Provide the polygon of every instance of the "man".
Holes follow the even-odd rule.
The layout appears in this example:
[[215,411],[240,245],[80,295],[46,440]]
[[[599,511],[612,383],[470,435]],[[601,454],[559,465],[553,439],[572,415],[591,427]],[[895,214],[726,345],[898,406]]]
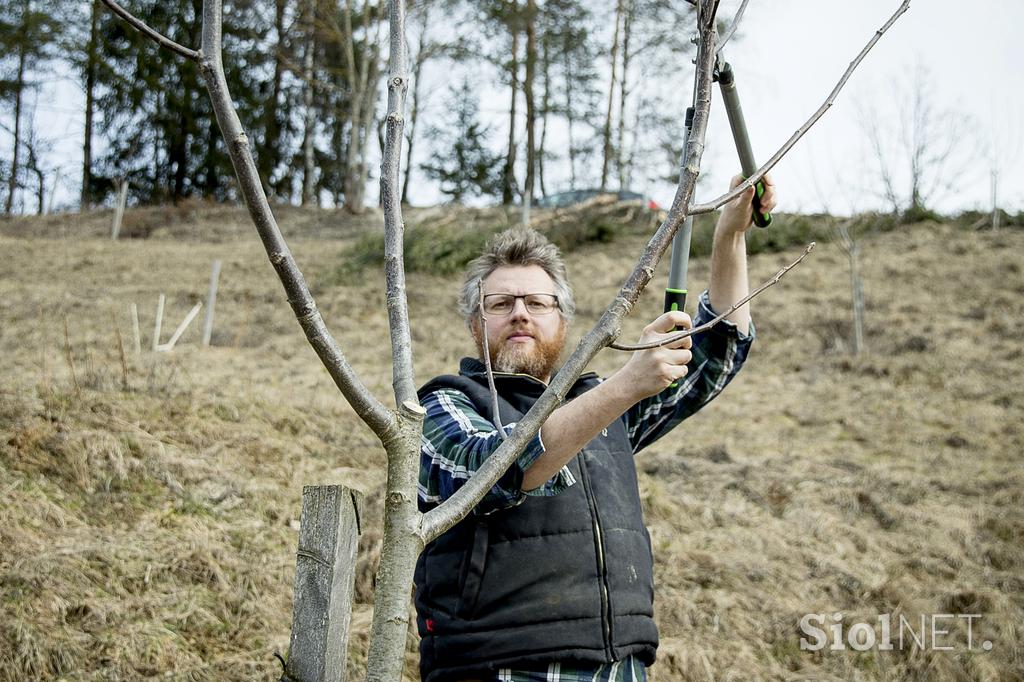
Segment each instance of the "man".
[[[643,680],[657,648],[650,539],[643,522],[633,455],[718,395],[744,362],[754,334],[747,305],[708,331],[665,347],[634,353],[621,369],[603,381],[591,373],[581,377],[521,455],[469,516],[427,546],[419,559],[415,579],[422,675],[424,682],[553,680],[557,682]],[[485,333],[495,374],[501,422],[509,432],[545,389],[562,351],[575,304],[558,250],[533,230],[511,230],[497,236],[481,256],[469,265],[459,302],[482,359]],[[422,440],[419,506],[425,512],[453,494],[500,444],[483,362],[465,357],[458,376],[438,376],[419,391],[426,414]],[[707,321],[748,294],[745,235],[751,224],[752,189],[724,207],[715,229],[709,290],[701,296],[696,323]],[[644,329],[641,342],[664,338],[677,328],[693,326],[688,314],[677,311],[662,314]],[[775,206],[775,190],[768,179],[761,207],[770,212]],[[487,329],[481,328],[478,311],[481,280]]]

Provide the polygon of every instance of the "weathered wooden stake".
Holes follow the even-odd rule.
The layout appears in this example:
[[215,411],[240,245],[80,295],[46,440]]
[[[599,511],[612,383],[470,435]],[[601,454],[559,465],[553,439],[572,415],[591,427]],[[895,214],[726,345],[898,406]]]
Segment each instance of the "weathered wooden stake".
[[81,388],[77,376],[70,339],[68,320],[66,313],[63,317],[64,325],[65,349],[66,358],[70,371],[76,392],[80,392]]
[[134,349],[135,355],[141,355],[141,339],[139,319],[137,305],[134,303],[130,303],[130,310],[132,321],[132,325]]
[[116,317],[112,312],[111,317],[111,322],[114,330],[116,343],[118,348],[122,371],[122,388],[127,391],[129,387],[128,370],[125,350],[122,337]]
[[54,210],[55,199],[59,183],[61,179],[61,169],[56,169],[54,177],[53,184],[45,213],[48,214],[52,214]]
[[127,194],[129,184],[127,179],[122,179],[117,182],[118,193],[112,225],[111,239],[116,241],[119,235],[124,211],[126,206]]
[[217,259],[213,261],[207,303],[207,308],[204,323],[202,341],[202,346],[209,346],[211,341],[214,319],[214,310],[219,278],[221,267],[221,261]]
[[157,346],[156,350],[166,352],[172,351],[176,343],[192,321],[197,315],[202,306],[202,303],[196,303],[176,329],[167,343]]
[[159,296],[156,312],[152,345],[152,349],[155,353],[160,345],[159,341],[161,333],[163,313],[165,302],[165,296],[162,292]]
[[293,616],[289,654],[283,679],[292,682],[345,682],[348,639],[353,597],[362,495],[357,491],[338,485],[304,487],[294,589]]

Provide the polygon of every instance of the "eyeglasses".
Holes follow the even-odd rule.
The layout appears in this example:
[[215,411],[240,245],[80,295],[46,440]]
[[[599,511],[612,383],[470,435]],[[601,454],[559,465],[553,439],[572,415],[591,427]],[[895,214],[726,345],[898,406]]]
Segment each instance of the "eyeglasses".
[[496,293],[483,296],[483,307],[486,314],[501,316],[510,314],[513,310],[517,299],[523,299],[526,310],[533,315],[542,315],[549,314],[559,308],[557,295],[544,293],[534,293],[523,295],[516,295],[505,293]]

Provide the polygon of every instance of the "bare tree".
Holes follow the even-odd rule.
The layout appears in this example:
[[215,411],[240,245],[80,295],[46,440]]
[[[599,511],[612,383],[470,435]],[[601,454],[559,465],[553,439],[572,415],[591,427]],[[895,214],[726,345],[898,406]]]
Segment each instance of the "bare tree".
[[[404,0],[390,0],[390,73],[381,187],[384,212],[386,297],[392,347],[394,408],[385,407],[361,381],[327,327],[282,236],[258,176],[250,147],[228,92],[221,55],[221,0],[204,0],[201,50],[194,50],[171,41],[141,22],[112,0],[103,0],[114,12],[166,48],[198,63],[230,154],[246,204],[270,260],[282,282],[294,312],[309,341],[346,399],[381,441],[388,459],[385,498],[384,535],[374,598],[374,611],[367,665],[367,680],[392,682],[401,678],[409,617],[409,597],[416,560],[424,546],[467,515],[519,455],[595,355],[618,338],[623,318],[630,313],[687,214],[710,211],[735,197],[761,179],[828,108],[854,68],[885,31],[910,5],[905,1],[856,58],[821,108],[760,168],[734,190],[704,204],[690,206],[702,158],[711,100],[716,39],[715,24],[717,1],[700,2],[698,13],[697,104],[688,144],[687,157],[670,211],[641,253],[630,274],[594,327],[586,334],[540,398],[475,475],[449,499],[423,515],[417,511],[418,456],[424,411],[416,399],[403,255],[404,233],[398,180],[404,122],[403,114],[408,83]],[[661,342],[671,344],[677,335]]]
[[839,245],[847,256],[850,274],[851,298],[853,321],[852,352],[855,356],[865,351],[863,338],[864,318],[864,304],[863,285],[860,273],[860,246],[857,240],[852,237],[849,231],[851,220],[832,225],[839,238]]
[[874,159],[883,198],[894,213],[921,215],[930,210],[933,201],[940,195],[949,191],[963,179],[963,173],[968,167],[969,134],[972,128],[969,118],[958,110],[938,108],[931,94],[934,90],[930,73],[919,63],[910,77],[895,81],[897,112],[879,112],[873,100],[861,100],[860,121]]
[[316,0],[305,0],[302,4],[304,41],[302,69],[303,119],[303,136],[302,147],[303,153],[301,205],[313,204],[315,196],[315,166],[314,139],[316,132],[314,104],[314,61],[316,50]]
[[615,99],[615,90],[617,82],[618,57],[620,42],[620,32],[625,11],[625,3],[629,0],[617,0],[615,15],[615,26],[612,43],[611,58],[611,74],[605,119],[602,131],[602,167],[600,185],[602,191],[607,190],[607,184],[613,152],[612,147],[612,129],[613,107]]

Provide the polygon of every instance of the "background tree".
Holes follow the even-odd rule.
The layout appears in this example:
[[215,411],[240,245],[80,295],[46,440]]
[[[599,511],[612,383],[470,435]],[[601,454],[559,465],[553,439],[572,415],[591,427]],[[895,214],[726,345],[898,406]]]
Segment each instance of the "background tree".
[[861,99],[859,117],[877,172],[882,197],[893,213],[901,213],[909,220],[928,216],[937,197],[952,190],[971,166],[971,120],[961,112],[937,106],[930,94],[935,86],[926,67],[919,63],[910,77],[894,77],[896,112],[882,112],[874,103],[877,99]]
[[[593,36],[594,18],[588,4],[575,0],[547,0],[542,7],[544,15],[542,45],[543,70],[545,75],[545,102],[542,106],[545,134],[549,118],[557,117],[565,120],[567,134],[566,151],[569,173],[569,189],[575,189],[578,185],[582,165],[587,163],[595,151],[595,132],[597,128],[600,92],[598,86],[600,79],[596,65],[598,61],[598,48]],[[541,165],[548,154],[543,133],[538,152],[538,159]]]
[[500,192],[502,185],[499,169],[501,158],[490,150],[487,143],[489,129],[479,121],[479,107],[475,91],[467,79],[460,86],[451,88],[445,107],[452,114],[446,128],[432,128],[428,135],[434,142],[435,150],[428,162],[420,166],[428,178],[440,181],[440,190],[454,202],[460,202],[469,197],[495,195]]
[[[31,130],[34,108],[26,111],[26,96],[38,86],[38,77],[49,61],[53,58],[59,24],[54,15],[54,7],[37,0],[1,0],[0,5],[0,103],[11,112],[12,149],[7,191],[4,207],[5,213],[12,213],[16,193],[20,187],[22,167],[25,152],[22,148],[25,141],[23,124]],[[27,122],[23,121],[25,114],[29,114]]]
[[[228,178],[232,177],[228,155],[212,117],[212,110],[207,98],[200,96],[201,80],[197,66],[191,62],[181,65],[165,58],[157,46],[107,13],[101,21],[100,38],[104,57],[99,66],[99,92],[96,100],[108,149],[93,172],[99,175],[94,182],[101,196],[112,190],[114,178],[130,177],[132,193],[142,203],[178,201],[189,196],[229,199],[238,195]],[[259,14],[233,2],[228,8],[224,25],[226,62],[236,65],[225,72],[240,109],[251,121],[265,120],[262,100],[273,71],[269,66],[264,36],[274,36],[272,25],[263,24]],[[156,24],[166,27],[170,38],[183,45],[199,42],[202,0],[169,0],[165,2],[144,2],[138,10]],[[256,137],[264,138],[258,126]]]
[[[410,42],[410,63],[412,80],[410,104],[405,129],[406,148],[405,169],[402,185],[402,202],[407,204],[412,172],[418,166],[414,162],[414,149],[417,141],[416,134],[421,113],[428,105],[429,95],[423,88],[429,67],[440,61],[449,66],[469,61],[472,53],[468,37],[458,34],[452,35],[449,30],[451,24],[464,25],[472,20],[472,14],[461,0],[425,0],[416,3],[410,7],[410,18],[414,28]],[[437,21],[442,15],[449,20],[444,22]]]

